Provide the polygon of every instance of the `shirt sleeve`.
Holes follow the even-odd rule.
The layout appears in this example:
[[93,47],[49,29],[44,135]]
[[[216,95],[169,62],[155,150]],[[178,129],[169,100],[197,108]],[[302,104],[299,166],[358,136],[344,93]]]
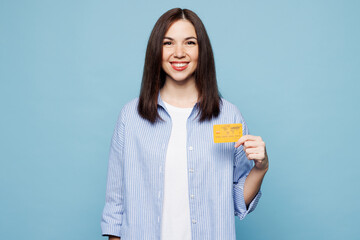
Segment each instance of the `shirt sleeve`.
[[[239,217],[240,220],[244,219],[247,214],[253,211],[256,207],[259,200],[261,196],[261,191],[259,191],[247,208],[245,203],[244,196],[244,184],[247,177],[250,171],[254,167],[254,162],[248,160],[242,146],[235,149],[234,164],[234,172],[233,187],[234,209],[235,215]],[[240,112],[238,112],[236,118],[236,123],[242,123],[243,129],[243,135],[249,134],[247,126]]]
[[123,193],[122,189],[123,181],[123,165],[124,163],[123,154],[125,127],[123,113],[123,109],[118,118],[111,142],[110,149],[108,165],[107,180],[105,203],[102,215],[101,226],[103,236],[107,235],[111,235],[121,237],[121,230],[124,207],[123,206]]

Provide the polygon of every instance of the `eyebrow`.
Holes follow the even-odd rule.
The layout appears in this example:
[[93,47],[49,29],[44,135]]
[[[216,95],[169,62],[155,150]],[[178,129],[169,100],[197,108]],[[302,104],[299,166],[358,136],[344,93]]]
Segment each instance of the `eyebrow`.
[[[197,40],[197,38],[195,37],[191,36],[184,39],[186,40],[193,39]],[[166,37],[165,35],[164,39],[174,40],[174,39],[170,37]]]

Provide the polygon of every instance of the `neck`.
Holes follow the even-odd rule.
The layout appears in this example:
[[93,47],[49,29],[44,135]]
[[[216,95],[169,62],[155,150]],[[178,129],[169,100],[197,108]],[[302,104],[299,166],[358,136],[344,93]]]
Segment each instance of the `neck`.
[[193,107],[196,102],[197,102],[198,98],[198,92],[196,88],[195,81],[194,77],[190,78],[190,79],[182,81],[176,81],[172,79],[168,78],[167,78],[163,87],[160,91],[161,98],[168,103],[174,106],[179,107],[186,108]]

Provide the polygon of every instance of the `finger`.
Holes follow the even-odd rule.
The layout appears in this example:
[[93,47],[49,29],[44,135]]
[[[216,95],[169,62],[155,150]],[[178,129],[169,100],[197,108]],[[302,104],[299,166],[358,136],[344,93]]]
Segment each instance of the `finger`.
[[259,142],[255,141],[249,141],[251,140],[244,142],[243,146],[247,148],[252,148],[257,147],[261,144]]
[[252,148],[253,147],[261,147],[265,148],[265,143],[259,136],[259,140],[251,141],[250,140],[245,142],[243,145],[244,145],[244,147]]
[[262,161],[265,159],[265,154],[263,153],[250,153],[252,154],[248,154],[247,157],[249,160]]
[[238,147],[243,144],[244,144],[244,142],[252,140],[250,141],[254,141],[257,137],[258,136],[247,135],[245,135],[240,138],[239,139],[235,144],[234,146],[237,148]]
[[235,144],[234,147],[236,148],[245,143],[245,142],[254,141],[262,142],[262,138],[259,136],[247,135],[242,136]]
[[249,135],[245,135],[241,137],[240,137],[238,141],[235,143],[235,147],[239,147],[241,145],[247,140],[248,136]]
[[254,148],[245,148],[246,155],[247,154],[251,154],[256,153],[254,154],[263,153],[265,152],[264,149],[265,148],[260,147],[256,147]]

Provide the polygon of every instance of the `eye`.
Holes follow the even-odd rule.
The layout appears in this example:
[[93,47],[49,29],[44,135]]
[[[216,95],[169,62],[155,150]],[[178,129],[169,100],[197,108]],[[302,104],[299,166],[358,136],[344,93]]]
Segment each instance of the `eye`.
[[162,43],[164,44],[162,45],[166,46],[170,46],[172,43],[170,41],[166,41]]
[[196,45],[196,42],[194,41],[189,41],[188,40],[187,45]]

